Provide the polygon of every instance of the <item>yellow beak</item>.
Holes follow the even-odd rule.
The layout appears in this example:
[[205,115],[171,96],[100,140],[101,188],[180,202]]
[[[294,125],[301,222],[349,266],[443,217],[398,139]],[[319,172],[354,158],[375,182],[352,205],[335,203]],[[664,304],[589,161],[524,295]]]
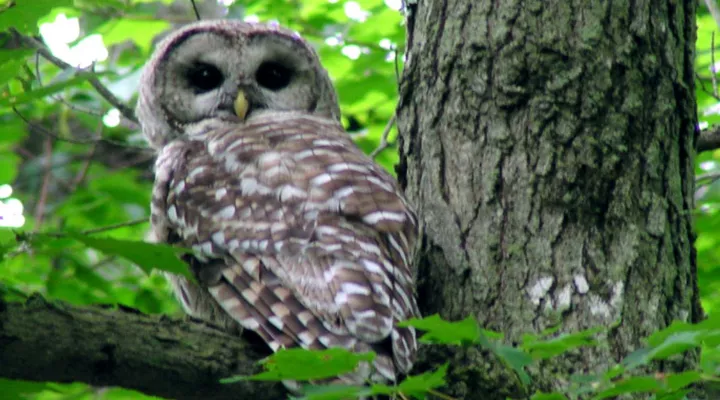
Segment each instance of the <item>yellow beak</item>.
[[245,95],[243,91],[239,91],[237,96],[234,102],[234,110],[236,114],[240,119],[244,120],[249,108],[249,104]]

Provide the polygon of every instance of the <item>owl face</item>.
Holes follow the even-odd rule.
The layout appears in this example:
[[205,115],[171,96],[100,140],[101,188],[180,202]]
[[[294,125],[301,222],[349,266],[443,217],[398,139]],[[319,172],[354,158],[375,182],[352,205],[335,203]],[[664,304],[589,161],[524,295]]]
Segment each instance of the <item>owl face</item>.
[[[238,21],[203,21],[185,27],[173,33],[160,44],[145,69],[141,81],[137,113],[145,134],[152,145],[159,148],[176,138],[185,135],[190,136],[227,123],[240,123],[266,111],[295,111],[325,116],[338,120],[339,114],[335,93],[327,73],[321,66],[314,50],[295,33],[275,26],[260,24],[250,24]],[[238,98],[244,98],[244,112],[239,114],[237,110]]]

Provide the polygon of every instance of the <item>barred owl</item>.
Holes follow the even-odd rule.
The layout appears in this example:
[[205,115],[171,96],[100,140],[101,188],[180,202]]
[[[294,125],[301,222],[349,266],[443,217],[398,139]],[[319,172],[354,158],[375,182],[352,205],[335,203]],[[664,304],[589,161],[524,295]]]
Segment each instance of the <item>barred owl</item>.
[[185,257],[199,284],[174,275],[169,278],[180,301],[188,314],[230,328],[242,328],[256,333],[273,350],[298,346],[311,349],[337,347],[378,353],[373,363],[339,379],[356,383],[366,379],[393,381],[411,369],[417,347],[414,329],[395,326],[397,322],[419,315],[413,291],[411,259],[416,236],[416,218],[391,176],[359,150],[339,123],[339,108],[331,81],[312,48],[295,33],[276,26],[229,21],[203,21],[180,29],[161,42],[142,74],[137,112],[146,139],[159,153],[155,167],[155,180],[151,208],[152,229],[159,240],[193,249],[192,257]]

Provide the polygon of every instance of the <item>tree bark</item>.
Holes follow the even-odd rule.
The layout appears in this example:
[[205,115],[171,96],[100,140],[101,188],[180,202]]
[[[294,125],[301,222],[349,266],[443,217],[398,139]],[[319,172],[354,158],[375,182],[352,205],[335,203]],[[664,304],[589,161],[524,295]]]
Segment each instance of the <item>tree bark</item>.
[[[695,39],[695,1],[630,1],[550,0],[537,1],[425,0],[408,5],[408,59],[402,82],[398,121],[401,159],[397,174],[411,201],[416,205],[425,230],[418,269],[418,294],[424,315],[436,313],[453,320],[474,315],[483,327],[501,331],[514,342],[524,333],[537,332],[560,324],[563,333],[612,324],[598,346],[576,351],[531,371],[538,388],[560,390],[572,373],[589,373],[607,368],[641,345],[641,339],[674,320],[697,321],[703,317],[698,295],[692,221],[696,111],[692,65]],[[424,353],[424,363],[451,358],[450,395],[465,399],[498,399],[526,394],[512,381],[497,379],[496,362],[477,350],[437,349]],[[659,368],[676,371],[694,361],[691,354],[685,359]]]
[[163,316],[146,316],[133,310],[96,307],[81,308],[59,303],[49,303],[35,295],[24,304],[0,302],[0,377],[37,381],[68,382],[83,382],[96,386],[119,386],[158,396],[175,399],[278,399],[287,397],[281,384],[248,381],[231,384],[219,384],[220,379],[236,375],[251,375],[258,372],[257,360],[261,357],[257,350],[238,338],[203,324],[172,320]]

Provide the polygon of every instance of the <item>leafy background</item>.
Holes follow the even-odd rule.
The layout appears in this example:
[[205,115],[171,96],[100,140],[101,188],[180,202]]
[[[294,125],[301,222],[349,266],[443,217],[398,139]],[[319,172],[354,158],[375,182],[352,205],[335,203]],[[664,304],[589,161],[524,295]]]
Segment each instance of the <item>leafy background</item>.
[[[152,179],[152,153],[147,150],[137,126],[125,118],[92,87],[89,79],[97,79],[126,104],[134,104],[140,71],[154,44],[167,30],[195,20],[189,0],[0,0],[0,45],[0,293],[7,301],[21,301],[33,292],[75,304],[118,303],[150,313],[181,314],[160,273],[138,268],[149,263],[146,248],[108,239],[142,241],[146,237]],[[339,93],[345,128],[364,151],[370,153],[377,149],[386,130],[390,144],[375,159],[391,172],[397,159],[392,121],[397,98],[397,81],[402,62],[405,31],[399,0],[281,0],[219,1],[198,1],[202,17],[274,21],[298,31],[315,46]],[[711,318],[700,326],[677,324],[648,338],[648,346],[599,375],[572,377],[567,396],[605,398],[624,393],[647,392],[658,398],[685,398],[690,383],[715,380],[718,375],[720,323],[713,318],[720,301],[720,149],[697,155],[696,217],[699,283],[703,304]],[[515,372],[520,383],[530,383],[525,367],[578,346],[593,345],[595,330],[565,335],[550,331],[528,336],[516,347],[505,346],[499,333],[480,330],[472,319],[451,323],[434,316],[411,323],[427,332],[424,342],[484,346]],[[712,48],[718,24],[703,7],[697,14],[698,33],[696,67],[699,121],[703,130],[720,126],[720,104],[713,79],[715,58]],[[94,388],[81,384],[30,383],[0,379],[0,391],[11,398],[52,399],[78,398],[113,399],[140,398],[140,394],[122,389]],[[309,398],[339,398],[361,394],[402,392],[404,396],[421,398],[428,393],[440,397],[445,365],[409,380],[399,388],[311,388]],[[697,370],[674,376],[636,375],[632,370],[653,360],[666,358],[693,347],[702,349],[703,359]],[[85,69],[61,68],[21,46],[8,29],[43,40],[58,58]],[[291,367],[311,363],[313,354],[293,354],[289,362],[278,361],[275,365]],[[566,395],[537,393],[535,399],[564,399]],[[350,369],[358,361],[343,356]]]

